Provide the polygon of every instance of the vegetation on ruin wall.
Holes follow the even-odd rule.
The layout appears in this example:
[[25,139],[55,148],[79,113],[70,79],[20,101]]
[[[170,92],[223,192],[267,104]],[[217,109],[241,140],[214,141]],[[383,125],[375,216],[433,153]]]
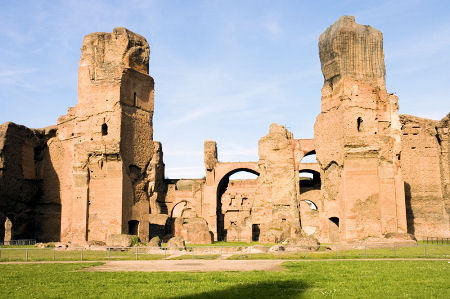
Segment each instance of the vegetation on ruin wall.
[[198,273],[174,272],[149,273],[137,272],[91,272],[77,271],[96,264],[52,264],[0,265],[0,298],[6,298],[94,298],[103,297],[116,298],[120,297],[137,298],[261,298],[346,297],[397,298],[401,297],[436,298],[450,298],[450,288],[448,278],[448,261],[354,261],[317,263],[292,262],[286,263],[284,271],[244,272],[220,272]]
[[[245,242],[230,242],[220,241],[216,241],[211,244],[186,244],[186,247],[228,247],[245,246],[245,247],[257,245],[270,246],[272,246],[276,244],[274,243],[269,243],[249,242],[251,243]],[[164,248],[165,244],[165,243],[161,244]]]

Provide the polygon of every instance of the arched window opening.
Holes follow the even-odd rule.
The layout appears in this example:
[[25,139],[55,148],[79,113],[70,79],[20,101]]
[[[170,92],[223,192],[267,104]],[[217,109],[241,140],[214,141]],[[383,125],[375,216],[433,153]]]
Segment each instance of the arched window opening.
[[309,206],[311,209],[312,210],[317,211],[318,209],[315,203],[309,200],[305,200],[305,201]]
[[103,123],[101,127],[102,136],[106,136],[108,133],[108,125],[105,123]]
[[317,159],[316,158],[316,154],[315,150],[312,150],[304,155],[301,161],[301,163],[318,163]]
[[337,226],[339,227],[339,218],[337,217],[330,217],[329,220]]
[[303,169],[299,171],[300,188],[300,192],[301,194],[308,191],[313,190],[320,190],[321,186],[321,182],[320,173],[316,171],[307,169]]
[[128,221],[128,234],[131,235],[138,235],[138,233],[139,221],[135,220],[132,220]]
[[362,130],[362,126],[363,120],[361,117],[358,117],[357,120],[357,130],[360,132]]

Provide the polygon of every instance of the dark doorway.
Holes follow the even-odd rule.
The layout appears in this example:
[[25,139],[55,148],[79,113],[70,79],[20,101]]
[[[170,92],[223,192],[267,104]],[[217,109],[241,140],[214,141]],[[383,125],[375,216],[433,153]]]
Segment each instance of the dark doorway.
[[252,227],[252,241],[257,242],[259,241],[260,231],[260,225],[258,224],[253,224]]
[[130,220],[128,223],[128,234],[133,235],[138,235],[138,231],[139,221],[135,220]]
[[104,124],[103,123],[101,128],[102,134],[102,136],[106,136],[108,133],[108,127],[106,123],[105,123]]
[[166,234],[166,229],[165,225],[154,224],[150,223],[149,226],[149,238],[151,239],[154,237],[159,237],[161,240]]

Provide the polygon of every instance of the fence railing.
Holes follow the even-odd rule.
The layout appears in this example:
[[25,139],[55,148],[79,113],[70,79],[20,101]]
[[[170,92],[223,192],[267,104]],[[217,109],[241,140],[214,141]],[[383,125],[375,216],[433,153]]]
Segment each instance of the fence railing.
[[424,237],[423,236],[422,241],[427,243],[428,244],[442,244],[440,245],[446,244],[450,244],[450,238],[446,237]]
[[321,245],[317,247],[297,246],[288,246],[280,248],[259,245],[255,246],[188,246],[178,249],[172,249],[156,247],[107,247],[100,250],[87,249],[83,247],[51,248],[18,247],[0,248],[0,261],[86,261],[109,260],[139,260],[174,259],[298,259],[329,259],[388,258],[450,258],[450,245],[424,244],[406,247],[399,244],[371,244],[353,248],[348,245]]
[[34,245],[36,244],[36,240],[34,239],[21,239],[19,240],[12,240],[8,241],[0,242],[0,246],[7,245],[12,246],[16,246],[18,245],[23,246],[30,245]]

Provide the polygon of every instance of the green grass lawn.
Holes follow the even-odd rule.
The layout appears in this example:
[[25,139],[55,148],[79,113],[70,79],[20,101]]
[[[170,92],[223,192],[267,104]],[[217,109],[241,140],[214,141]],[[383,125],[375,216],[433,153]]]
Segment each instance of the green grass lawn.
[[[252,259],[318,259],[349,258],[420,258],[424,257],[433,258],[450,258],[450,246],[436,246],[430,245],[426,246],[421,246],[389,248],[381,248],[367,247],[367,249],[337,250],[327,250],[325,246],[321,247],[319,251],[310,251],[301,250],[296,253],[283,252],[275,253],[245,253],[232,255],[229,259],[239,259],[243,260]],[[0,248],[0,261],[51,261],[53,260],[78,261],[82,259],[91,261],[114,260],[135,260],[138,252],[137,259],[142,260],[151,260],[164,258],[166,254],[149,254],[147,249],[143,247],[136,247],[123,250],[84,250],[79,249],[67,250],[54,250],[54,248],[14,247],[9,248]],[[192,247],[187,248],[186,256],[180,257],[180,259],[188,259],[192,258],[192,252],[194,249],[194,259],[212,259],[211,255],[215,255],[219,252],[198,252]]]
[[407,298],[450,298],[450,264],[446,261],[333,261],[329,262],[286,262],[284,271],[227,272],[194,273],[178,272],[147,273],[139,272],[82,272],[76,271],[95,264],[40,264],[0,265],[0,298],[79,298],[90,297],[119,298],[123,297],[134,298],[294,298],[336,297]]

